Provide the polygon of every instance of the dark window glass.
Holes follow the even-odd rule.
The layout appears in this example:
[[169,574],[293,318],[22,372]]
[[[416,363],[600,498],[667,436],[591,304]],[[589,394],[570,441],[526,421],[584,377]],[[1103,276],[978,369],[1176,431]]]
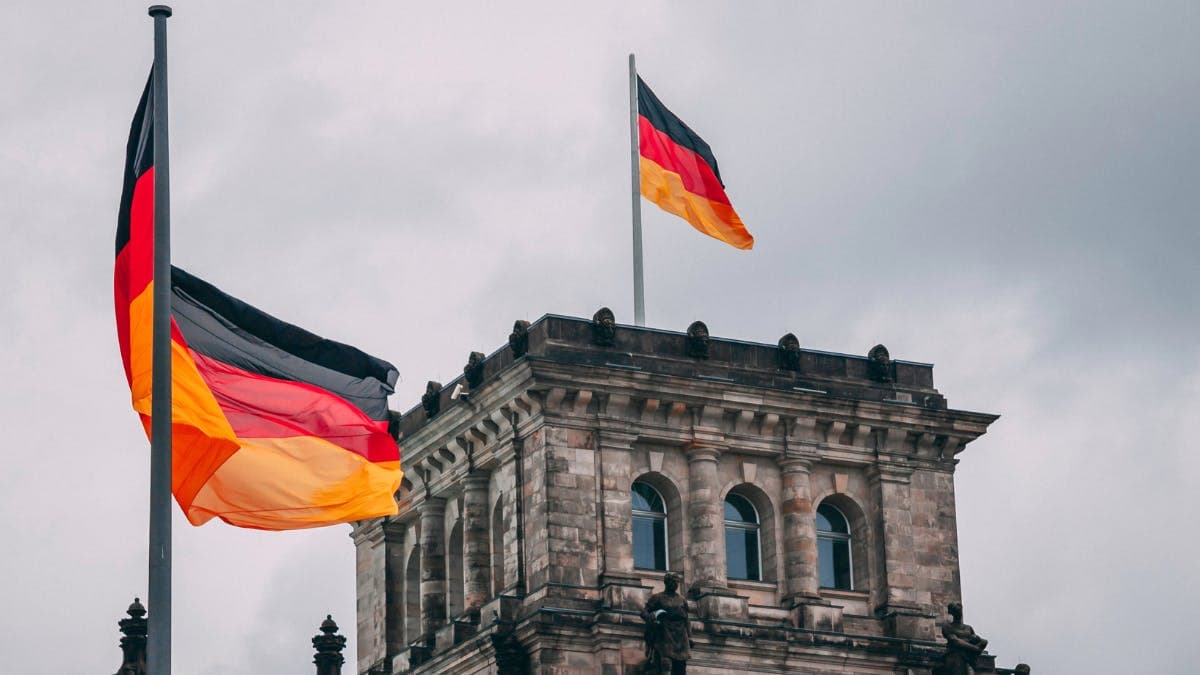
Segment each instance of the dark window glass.
[[817,530],[821,532],[831,532],[845,534],[849,534],[849,529],[845,518],[837,509],[827,504],[823,504],[819,506],[817,513]]
[[731,494],[726,497],[724,508],[724,517],[726,521],[746,523],[757,523],[758,521],[756,513],[753,507],[747,499],[737,494]]
[[761,580],[761,569],[759,557],[759,534],[758,517],[753,507],[747,499],[737,494],[731,494],[726,497],[724,508],[726,550],[727,558],[727,577],[735,579]]
[[727,576],[734,579],[761,580],[761,572],[759,562],[759,551],[758,532],[757,528],[726,527]]
[[839,541],[823,538],[818,538],[819,577],[821,587],[850,590],[852,587],[851,578],[849,541]]
[[667,557],[665,527],[665,519],[648,518],[635,516],[632,522],[633,529],[634,567],[640,569],[667,570]]
[[639,482],[634,482],[632,490],[633,510],[650,511],[660,513],[665,513],[665,510],[662,498],[656,490],[647,483]]
[[647,483],[635,482],[631,488],[632,506],[632,532],[634,559],[634,568],[666,571],[668,564],[665,505],[660,494]]
[[818,554],[819,582],[821,587],[848,590],[853,590],[851,555],[851,540],[847,521],[840,511],[829,505],[823,504],[818,507],[816,522],[818,533]]

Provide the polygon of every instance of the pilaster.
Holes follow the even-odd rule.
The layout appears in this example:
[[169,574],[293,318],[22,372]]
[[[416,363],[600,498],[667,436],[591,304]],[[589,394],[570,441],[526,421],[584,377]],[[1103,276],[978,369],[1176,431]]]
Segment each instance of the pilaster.
[[357,661],[359,671],[387,662],[404,647],[403,599],[402,595],[403,573],[404,528],[389,519],[379,518],[357,524],[351,535],[356,547],[357,643]]
[[633,434],[602,430],[599,435],[598,443],[600,455],[602,520],[599,524],[603,539],[602,583],[632,581],[633,558],[632,539],[632,503],[630,492],[633,480],[632,457],[632,444],[637,437]]
[[867,476],[874,495],[873,505],[881,535],[877,575],[878,588],[872,598],[875,612],[884,622],[885,631],[891,636],[926,640],[935,639],[935,617],[927,612],[916,600],[916,579],[918,571],[914,555],[913,538],[911,487],[912,469],[908,466],[880,461],[868,470]]

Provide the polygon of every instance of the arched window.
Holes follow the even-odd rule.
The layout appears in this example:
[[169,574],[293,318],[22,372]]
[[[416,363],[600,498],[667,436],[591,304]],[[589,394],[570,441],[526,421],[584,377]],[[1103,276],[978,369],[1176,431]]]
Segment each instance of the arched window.
[[762,580],[759,516],[749,500],[741,495],[731,493],[725,498],[724,509],[724,517],[727,566],[727,576],[733,579]]
[[849,590],[853,590],[850,529],[846,517],[834,506],[822,503],[818,508],[816,517],[819,571],[820,587]]
[[632,484],[632,528],[634,567],[639,569],[668,570],[667,523],[665,503],[659,492],[646,482],[637,481]]

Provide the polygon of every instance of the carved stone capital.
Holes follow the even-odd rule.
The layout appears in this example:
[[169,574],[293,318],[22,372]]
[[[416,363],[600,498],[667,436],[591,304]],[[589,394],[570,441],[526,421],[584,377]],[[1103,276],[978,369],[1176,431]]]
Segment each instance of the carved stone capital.
[[715,445],[696,443],[691,443],[684,447],[688,463],[706,461],[717,462],[724,448]]
[[810,473],[816,457],[787,455],[780,458],[778,461],[779,466],[784,474],[795,473]]
[[464,477],[463,482],[463,487],[465,491],[482,490],[488,490],[490,482],[490,472],[477,470]]
[[913,472],[913,468],[906,466],[898,466],[893,464],[877,463],[867,468],[867,478],[872,483],[887,483],[906,484],[910,483]]
[[416,508],[422,519],[438,516],[443,516],[446,510],[447,500],[441,497],[428,497]]
[[634,443],[638,440],[638,435],[634,433],[605,429],[602,425],[597,436],[597,444],[600,450],[605,451],[631,451]]

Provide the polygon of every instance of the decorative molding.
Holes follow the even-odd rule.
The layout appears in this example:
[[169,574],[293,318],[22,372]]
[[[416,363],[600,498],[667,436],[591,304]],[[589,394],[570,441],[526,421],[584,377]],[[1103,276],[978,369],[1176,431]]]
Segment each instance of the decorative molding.
[[648,457],[650,470],[657,473],[661,473],[662,471],[663,462],[665,453],[658,451],[648,451]]
[[845,494],[848,490],[848,482],[849,478],[848,474],[839,473],[834,473],[832,476],[834,494]]
[[743,482],[752,484],[755,483],[757,472],[757,466],[754,462],[744,461],[741,464],[741,471]]

